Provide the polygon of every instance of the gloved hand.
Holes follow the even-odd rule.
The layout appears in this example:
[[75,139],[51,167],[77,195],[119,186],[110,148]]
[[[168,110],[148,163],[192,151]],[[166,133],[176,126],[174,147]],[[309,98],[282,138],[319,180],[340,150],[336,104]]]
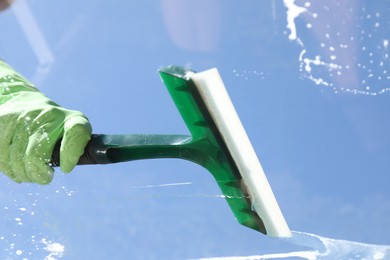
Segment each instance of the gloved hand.
[[0,59],[0,170],[16,182],[32,182],[42,184],[50,183],[53,177],[54,170],[49,164],[54,147],[57,141],[62,138],[60,153],[60,167],[63,172],[70,172],[74,167],[83,153],[86,145],[90,138],[92,129],[88,120],[81,112],[64,109],[46,97],[24,78]]

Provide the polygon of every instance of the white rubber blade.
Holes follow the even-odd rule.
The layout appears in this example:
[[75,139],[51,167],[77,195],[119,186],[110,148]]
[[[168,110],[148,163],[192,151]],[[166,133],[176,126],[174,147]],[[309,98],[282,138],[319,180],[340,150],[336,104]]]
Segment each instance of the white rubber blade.
[[284,218],[260,163],[242,124],[232,103],[217,69],[214,68],[203,72],[188,75],[193,81],[197,88],[225,142],[236,164],[246,186],[252,203],[253,208],[262,220],[267,231],[267,235],[274,237],[291,237],[291,232]]

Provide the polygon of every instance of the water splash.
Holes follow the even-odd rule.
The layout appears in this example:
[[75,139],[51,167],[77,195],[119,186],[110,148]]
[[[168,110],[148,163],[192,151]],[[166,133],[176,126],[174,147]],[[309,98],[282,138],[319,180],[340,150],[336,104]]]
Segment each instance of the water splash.
[[307,9],[303,7],[299,6],[295,4],[295,0],[283,0],[284,6],[288,9],[287,14],[287,27],[290,31],[289,38],[291,40],[297,40],[297,31],[295,23],[295,19],[301,15],[303,13],[307,11]]
[[374,4],[367,8],[357,1],[309,1],[283,0],[286,11],[287,28],[289,32],[288,39],[295,42],[302,48],[299,57],[299,69],[303,77],[312,81],[317,85],[328,87],[336,93],[349,93],[374,96],[390,92],[390,65],[388,43],[389,28],[386,13],[390,11],[390,3],[384,2]]
[[44,250],[46,250],[50,254],[45,257],[45,260],[54,260],[62,257],[64,252],[65,247],[62,244],[50,241],[49,241],[45,238],[40,241],[45,245]]
[[377,260],[383,260],[390,259],[390,246],[365,244],[351,241],[328,238],[313,234],[302,232],[293,231],[293,237],[285,240],[292,244],[309,248],[309,250],[284,253],[266,254],[262,255],[242,256],[215,257],[205,258],[201,258],[198,260],[250,260],[273,259],[290,259],[293,257],[300,259],[313,260],[332,260],[337,259],[360,260],[364,259]]
[[[61,258],[65,250],[63,245],[54,241],[50,232],[43,232],[43,230],[50,230],[50,228],[46,229],[41,228],[48,223],[42,217],[41,201],[48,198],[38,192],[32,192],[28,191],[25,193],[16,193],[10,192],[7,196],[13,198],[11,203],[3,201],[0,210],[1,215],[0,232],[0,259],[38,259],[53,260]],[[63,191],[59,193],[53,193],[54,196],[65,196],[68,192],[63,186]],[[35,187],[38,191],[40,187]],[[33,189],[33,185],[29,188]]]

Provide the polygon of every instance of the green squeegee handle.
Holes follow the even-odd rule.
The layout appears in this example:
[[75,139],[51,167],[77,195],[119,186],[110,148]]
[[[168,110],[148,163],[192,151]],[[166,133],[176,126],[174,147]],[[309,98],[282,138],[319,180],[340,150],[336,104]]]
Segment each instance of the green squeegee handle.
[[[186,159],[202,166],[212,174],[234,214],[238,222],[248,227],[266,234],[268,234],[263,221],[253,208],[251,198],[247,191],[247,187],[243,180],[241,173],[219,129],[216,124],[210,111],[191,77],[194,72],[182,67],[169,66],[160,69],[160,75],[183,119],[191,135],[187,136],[183,135],[93,135],[85,150],[78,164],[105,164],[143,159],[168,158]],[[60,144],[58,143],[52,154],[52,166],[59,166],[60,160],[59,156]]]
[[[190,146],[191,137],[184,135],[115,135],[93,134],[85,149],[84,153],[79,160],[78,165],[95,164],[106,164],[130,161],[143,159],[166,158],[178,158],[190,160],[196,160],[198,153]],[[60,166],[60,150],[61,140],[56,144],[52,154],[51,165],[56,166]]]

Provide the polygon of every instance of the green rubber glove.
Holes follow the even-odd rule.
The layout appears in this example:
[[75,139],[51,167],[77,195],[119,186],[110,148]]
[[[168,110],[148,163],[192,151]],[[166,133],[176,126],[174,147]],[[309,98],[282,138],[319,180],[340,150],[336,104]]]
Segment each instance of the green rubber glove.
[[42,184],[47,184],[51,182],[54,170],[49,164],[54,147],[57,141],[62,138],[60,153],[60,165],[62,171],[68,173],[74,168],[83,152],[86,145],[90,138],[92,129],[88,120],[81,112],[64,109],[49,99],[24,78],[0,59],[0,170],[16,182],[30,182]]

